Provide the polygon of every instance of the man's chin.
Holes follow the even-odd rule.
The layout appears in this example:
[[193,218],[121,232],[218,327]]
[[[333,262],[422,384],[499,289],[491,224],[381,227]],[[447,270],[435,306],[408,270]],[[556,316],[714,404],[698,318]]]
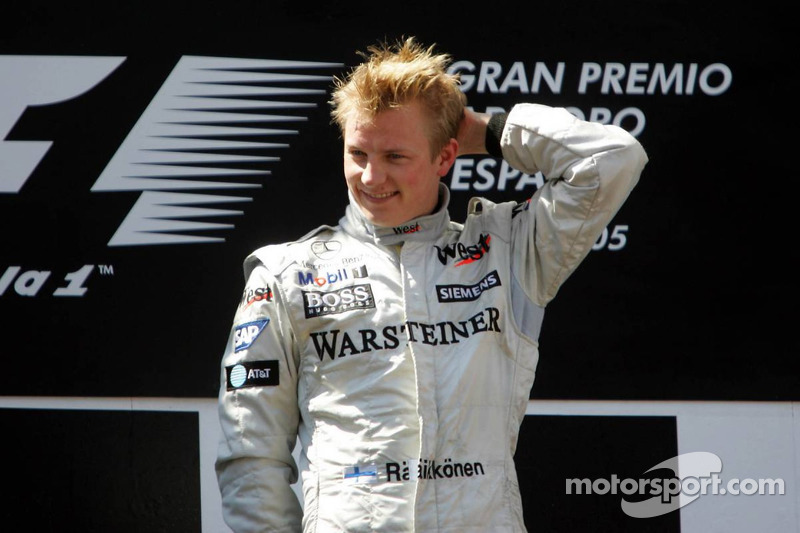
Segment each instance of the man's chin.
[[398,225],[394,223],[390,220],[387,220],[379,218],[368,218],[368,219],[374,226],[379,227],[394,227]]
[[396,211],[392,212],[389,210],[378,210],[368,209],[361,204],[360,208],[366,219],[375,226],[380,227],[386,227],[390,228],[400,226],[415,218],[420,215],[413,213],[407,213],[403,214]]
[[361,210],[368,221],[375,226],[382,227],[393,227],[400,224],[395,224],[395,218],[389,214],[366,209],[362,206]]

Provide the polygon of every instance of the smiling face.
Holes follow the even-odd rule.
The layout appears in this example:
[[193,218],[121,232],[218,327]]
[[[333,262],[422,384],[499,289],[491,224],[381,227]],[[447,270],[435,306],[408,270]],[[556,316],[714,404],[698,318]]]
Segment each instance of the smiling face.
[[447,174],[455,159],[458,145],[456,139],[451,139],[436,155],[432,156],[426,118],[419,103],[414,102],[400,107],[380,112],[371,121],[357,115],[352,115],[347,119],[344,131],[344,172],[348,188],[352,196],[368,220],[376,225],[389,227],[398,226],[418,216],[429,214],[435,209],[438,201],[438,188],[440,178]]

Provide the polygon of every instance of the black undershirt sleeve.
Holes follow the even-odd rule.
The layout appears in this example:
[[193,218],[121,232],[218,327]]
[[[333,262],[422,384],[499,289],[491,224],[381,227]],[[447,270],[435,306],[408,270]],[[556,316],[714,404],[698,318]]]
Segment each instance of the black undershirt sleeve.
[[508,115],[507,113],[498,113],[491,116],[487,125],[485,137],[485,148],[490,155],[495,157],[502,158],[502,151],[500,142],[502,134]]

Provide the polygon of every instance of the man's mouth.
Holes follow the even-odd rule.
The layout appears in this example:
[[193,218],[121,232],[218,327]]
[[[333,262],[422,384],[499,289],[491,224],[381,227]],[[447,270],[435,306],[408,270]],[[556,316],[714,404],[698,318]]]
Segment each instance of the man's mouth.
[[371,193],[362,190],[361,193],[368,198],[372,199],[376,199],[378,200],[388,198],[396,194],[398,194],[397,191],[382,193]]

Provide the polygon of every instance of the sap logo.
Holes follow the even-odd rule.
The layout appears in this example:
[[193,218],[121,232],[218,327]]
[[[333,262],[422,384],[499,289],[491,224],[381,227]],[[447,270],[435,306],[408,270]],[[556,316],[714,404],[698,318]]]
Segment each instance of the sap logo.
[[500,279],[496,270],[486,275],[482,280],[472,285],[436,285],[436,289],[438,301],[443,303],[472,301],[477,300],[484,291],[501,285]]
[[309,318],[341,313],[354,309],[375,308],[374,298],[369,283],[326,292],[314,291],[302,291],[304,301],[305,317]]
[[269,322],[269,318],[264,318],[241,325],[236,327],[234,333],[234,351],[237,352],[249,348]]
[[264,361],[247,361],[234,365],[226,367],[227,383],[227,390],[230,391],[243,388],[263,386],[275,386],[279,385],[279,364],[277,360],[266,360]]
[[[305,115],[322,100],[331,77],[304,73],[303,69],[340,68],[340,63],[189,56],[182,56],[91,188],[91,192],[117,192],[142,191],[140,196],[109,241],[107,246],[122,246],[224,242],[224,238],[203,233],[233,228],[232,224],[209,222],[208,217],[240,216],[244,212],[217,205],[252,201],[252,196],[214,194],[206,191],[261,188],[261,179],[270,173],[266,165],[281,160],[274,152],[288,148],[289,144],[270,142],[276,134],[289,135],[297,133],[294,124],[307,119]],[[10,141],[4,140],[27,107],[54,104],[76,97],[92,89],[119,67],[126,57],[24,56],[0,56],[0,193],[18,193],[52,145],[52,141]],[[249,127],[260,122],[270,122],[271,128]],[[265,155],[243,154],[255,149]],[[276,100],[276,95],[288,95],[290,99]],[[318,84],[318,89],[309,88],[309,84]],[[256,166],[245,169],[243,163]]]
[[419,223],[415,223],[417,224],[394,227],[393,230],[395,234],[405,234],[414,233],[420,231],[421,227]]
[[327,272],[315,277],[313,272],[298,272],[298,284],[302,286],[315,284],[314,285],[321,287],[327,284],[332,284],[350,279],[350,275],[355,278],[366,278],[367,274],[366,265],[359,266],[361,267],[351,269],[349,275],[347,269],[339,269],[334,272]]
[[461,266],[481,259],[485,254],[489,252],[489,247],[491,236],[487,235],[481,234],[478,243],[474,245],[467,246],[460,242],[449,244],[443,247],[436,246],[438,259],[445,266],[450,259],[458,259],[459,261],[455,263],[455,266]]

